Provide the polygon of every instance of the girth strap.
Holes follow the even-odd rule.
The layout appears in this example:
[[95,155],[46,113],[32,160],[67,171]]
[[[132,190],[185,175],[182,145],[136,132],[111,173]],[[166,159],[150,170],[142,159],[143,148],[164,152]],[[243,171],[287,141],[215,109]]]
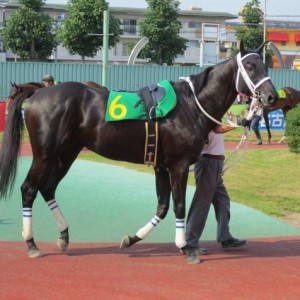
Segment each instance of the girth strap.
[[158,123],[156,120],[154,127],[154,131],[150,132],[149,133],[149,129],[153,126],[150,127],[148,122],[145,122],[145,129],[146,135],[145,142],[145,146],[144,163],[148,166],[153,165],[151,166],[156,167],[157,161],[157,155],[158,135]]
[[158,123],[156,119],[155,112],[155,105],[157,104],[155,100],[152,96],[149,87],[145,87],[140,90],[143,99],[145,103],[146,109],[147,122],[145,124],[146,135],[145,144],[145,148],[144,163],[149,166],[151,165],[155,168],[157,161],[157,154],[158,132]]

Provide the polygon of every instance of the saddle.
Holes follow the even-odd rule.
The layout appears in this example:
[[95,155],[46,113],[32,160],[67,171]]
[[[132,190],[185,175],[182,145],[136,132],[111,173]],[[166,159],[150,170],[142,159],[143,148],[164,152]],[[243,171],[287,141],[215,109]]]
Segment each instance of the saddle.
[[144,101],[146,106],[147,117],[148,121],[151,120],[156,120],[158,116],[157,117],[156,108],[157,110],[159,104],[166,96],[166,89],[162,87],[157,84],[153,84],[143,88],[139,91],[139,95],[142,101]]
[[172,85],[169,81],[165,80],[157,84],[152,84],[137,91],[122,91],[124,90],[111,91],[109,96],[107,109],[105,119],[107,121],[119,121],[127,119],[146,120],[145,125],[146,135],[144,163],[156,167],[158,135],[158,119],[166,116],[176,105],[176,95]]
[[166,90],[157,84],[153,84],[143,88],[139,91],[139,95],[142,101],[144,101],[146,108],[147,122],[145,123],[146,137],[145,142],[145,146],[144,163],[148,166],[153,165],[151,166],[155,167],[157,163],[157,156],[158,134],[159,134],[158,130],[158,126],[156,110],[160,101],[165,98],[166,94]]

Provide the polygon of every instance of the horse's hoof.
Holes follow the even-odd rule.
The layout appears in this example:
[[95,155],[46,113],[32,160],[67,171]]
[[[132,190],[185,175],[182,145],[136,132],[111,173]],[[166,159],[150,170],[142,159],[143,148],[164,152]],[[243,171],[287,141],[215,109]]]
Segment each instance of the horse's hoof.
[[42,252],[38,249],[30,249],[32,250],[28,250],[28,257],[33,258],[38,258],[43,256]]
[[120,249],[124,249],[130,247],[130,238],[129,236],[125,236],[122,240],[120,244]]
[[57,245],[62,252],[65,252],[66,251],[68,247],[68,243],[64,241],[65,240],[59,238],[57,241]]

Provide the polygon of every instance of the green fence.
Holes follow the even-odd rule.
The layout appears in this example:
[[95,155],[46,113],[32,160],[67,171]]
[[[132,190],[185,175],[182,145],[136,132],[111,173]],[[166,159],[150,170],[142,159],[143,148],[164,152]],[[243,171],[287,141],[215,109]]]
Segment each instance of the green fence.
[[[52,74],[58,80],[62,82],[69,81],[77,81],[81,82],[88,81],[93,81],[101,84],[102,68],[102,64],[69,64],[55,63],[11,62],[2,62],[0,65],[0,100],[5,101],[10,90],[10,82],[22,83],[35,81],[40,82],[44,74]],[[182,76],[188,76],[192,74],[197,74],[201,72],[201,68],[198,66],[189,67],[183,66],[140,66],[116,65],[110,64],[107,69],[107,87],[110,89],[136,90],[147,85],[158,82],[165,79],[176,81]],[[290,86],[296,89],[300,90],[300,72],[296,70],[276,70],[270,69],[269,73],[276,87]]]

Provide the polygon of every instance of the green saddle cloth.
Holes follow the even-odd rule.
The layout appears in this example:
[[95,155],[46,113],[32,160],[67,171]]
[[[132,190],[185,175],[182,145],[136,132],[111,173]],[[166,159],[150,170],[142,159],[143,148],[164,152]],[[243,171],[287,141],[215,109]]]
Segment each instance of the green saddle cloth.
[[[136,92],[124,91],[110,91],[105,118],[106,121],[136,120],[145,120],[147,119],[145,102],[140,98],[140,94]],[[157,103],[158,104],[154,107],[155,111],[156,118],[163,118],[175,107],[176,103],[176,95],[174,90],[172,86],[169,81],[165,80],[157,84],[161,87],[165,89],[165,95],[163,99]]]

